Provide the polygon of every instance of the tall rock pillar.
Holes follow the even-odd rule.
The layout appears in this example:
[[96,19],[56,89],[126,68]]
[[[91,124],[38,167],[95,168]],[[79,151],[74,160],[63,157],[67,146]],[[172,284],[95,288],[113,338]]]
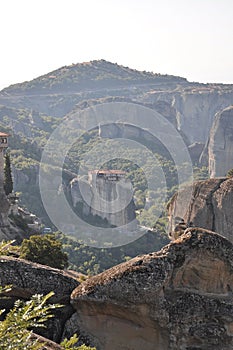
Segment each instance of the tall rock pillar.
[[229,106],[229,107],[220,112],[216,114],[210,133],[208,152],[209,156],[209,173],[211,178],[218,177],[225,177],[228,171],[233,168],[233,106]]

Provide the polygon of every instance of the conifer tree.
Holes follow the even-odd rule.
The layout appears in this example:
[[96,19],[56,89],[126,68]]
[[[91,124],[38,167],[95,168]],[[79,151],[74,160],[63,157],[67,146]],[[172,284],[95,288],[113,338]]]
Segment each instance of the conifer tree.
[[4,177],[4,188],[6,195],[9,195],[13,190],[13,183],[11,170],[11,166],[10,155],[8,151],[5,156],[5,160]]

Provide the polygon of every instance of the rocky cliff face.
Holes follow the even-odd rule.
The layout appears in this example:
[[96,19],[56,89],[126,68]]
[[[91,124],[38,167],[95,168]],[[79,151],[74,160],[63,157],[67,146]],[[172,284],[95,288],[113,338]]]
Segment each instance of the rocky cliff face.
[[[173,90],[168,88],[157,89],[152,87],[144,87],[143,95],[139,94],[135,96],[128,94],[124,97],[104,97],[97,99],[92,99],[81,102],[72,110],[71,114],[80,109],[91,107],[101,103],[122,102],[139,104],[156,111],[171,122],[181,133],[187,143],[191,144],[196,142],[204,144],[208,140],[211,127],[216,113],[229,106],[233,103],[233,92],[230,87],[225,86],[211,85],[204,86],[197,84],[193,84],[193,86],[179,87]],[[148,137],[148,133],[142,130],[128,126],[116,126],[102,128],[101,132],[101,136],[106,137],[122,137],[139,138]]]
[[9,220],[7,226],[4,226],[0,227],[0,240],[3,241],[1,240],[7,241],[14,240],[18,243],[22,242],[23,239],[29,237],[30,233],[28,231],[27,233],[17,226],[13,220]]
[[209,161],[209,172],[211,177],[225,176],[229,169],[233,168],[233,106],[231,106],[216,114],[210,133],[209,143],[208,147]]
[[41,330],[41,334],[47,338],[57,342],[60,342],[64,324],[74,312],[73,308],[70,304],[70,295],[73,289],[79,285],[79,283],[72,275],[61,270],[51,268],[46,266],[11,257],[7,257],[1,256],[0,261],[0,285],[4,286],[7,285],[12,285],[12,289],[8,295],[8,299],[1,297],[0,300],[0,307],[8,310],[12,307],[15,300],[20,299],[28,300],[33,294],[46,294],[52,291],[56,294],[49,300],[53,303],[59,303],[65,306],[63,308],[55,310],[55,317],[49,320],[47,328]]
[[[116,226],[128,225],[136,218],[135,207],[132,197],[132,192],[130,180],[122,179],[119,181],[112,181],[101,178],[97,180],[95,185],[83,180],[75,178],[70,182],[70,189],[73,206],[76,207],[78,203],[82,203],[82,213],[84,216],[93,215],[93,216],[97,215],[103,219],[107,220],[109,224]],[[135,229],[135,225],[132,225],[131,229]],[[82,190],[82,194],[80,191],[80,186]]]
[[195,88],[190,91],[185,91],[178,95],[176,95],[173,101],[173,104],[177,111],[179,116],[180,122],[180,129],[186,134],[190,141],[190,143],[196,142],[200,142],[205,143],[208,138],[210,129],[211,128],[215,113],[221,110],[225,107],[229,106],[233,100],[233,93],[226,92],[223,96],[221,89],[216,89],[212,88],[199,88],[201,89]]
[[[211,230],[220,233],[232,242],[233,242],[233,236],[232,232],[233,222],[232,208],[233,202],[233,178],[219,178],[217,179],[212,179],[196,182],[193,185],[187,186],[177,194],[174,195],[168,205],[168,212],[170,224],[169,232],[173,233],[178,220],[183,219],[185,223]],[[191,201],[187,204],[187,199],[190,193],[192,194]]]
[[[196,142],[205,143],[208,139],[210,130],[214,119],[214,115],[219,111],[231,105],[233,101],[233,93],[230,86],[220,86],[216,84],[204,85],[193,84],[193,86],[185,87],[181,87],[173,91],[152,91],[144,96],[143,101],[146,102],[165,101],[176,111],[176,121],[178,128],[188,139],[190,144]],[[163,115],[163,109],[159,112]]]
[[114,267],[99,275],[91,278],[74,290],[71,296],[71,300],[76,312],[68,322],[64,335],[77,331],[92,344],[96,345],[98,350],[138,350],[145,349],[150,350],[215,349],[230,350],[233,346],[233,305],[232,301],[233,281],[233,272],[232,268],[233,256],[233,245],[222,236],[206,230],[193,228],[186,230],[185,234],[178,240],[165,247],[159,252],[136,257],[128,262]]

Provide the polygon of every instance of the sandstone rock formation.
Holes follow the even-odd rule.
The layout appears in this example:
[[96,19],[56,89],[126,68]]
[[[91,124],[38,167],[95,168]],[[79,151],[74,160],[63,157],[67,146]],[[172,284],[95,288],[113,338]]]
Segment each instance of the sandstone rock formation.
[[233,106],[231,106],[216,114],[210,133],[209,144],[208,148],[209,160],[209,172],[211,178],[222,176],[226,176],[229,169],[233,168]]
[[223,237],[215,233],[203,229],[193,228],[187,230],[183,236],[158,252],[140,256],[110,269],[89,279],[74,290],[71,296],[71,300],[76,312],[68,322],[63,336],[68,336],[75,332],[79,333],[99,350],[169,350],[200,350],[229,350],[233,348],[233,304],[232,300],[233,284],[233,245]]
[[232,98],[232,94],[226,93],[223,97],[221,89],[212,87],[203,87],[184,90],[181,94],[176,94],[174,98],[174,104],[173,104],[177,111],[177,116],[180,121],[180,128],[190,140],[190,143],[196,142],[200,142],[205,143],[208,138],[210,129],[212,124],[215,113],[225,107],[229,106],[230,102]]
[[[192,86],[186,87],[174,90],[159,91],[157,90],[151,91],[144,95],[143,102],[146,103],[154,103],[158,101],[166,101],[176,112],[176,122],[179,130],[189,138],[189,143],[199,142],[204,143],[207,141],[213,120],[216,113],[232,104],[233,96],[230,86],[206,85],[201,85],[195,84]],[[161,109],[161,114],[164,114]]]
[[199,162],[200,157],[203,151],[205,145],[203,143],[199,142],[196,142],[188,146],[188,150],[191,158],[194,164],[198,164]]
[[60,341],[63,330],[64,323],[75,312],[70,304],[70,295],[73,289],[79,285],[79,282],[68,273],[63,271],[12,257],[1,256],[0,261],[0,285],[12,285],[12,289],[8,295],[9,299],[0,297],[0,307],[8,310],[12,307],[15,300],[20,299],[28,300],[33,294],[46,294],[52,291],[56,294],[49,300],[53,303],[59,303],[65,306],[54,311],[55,317],[49,320],[47,328],[41,330],[40,334],[56,342]]
[[48,339],[38,335],[34,333],[33,332],[29,339],[37,340],[39,344],[41,344],[42,347],[41,350],[63,350],[65,349],[58,344]]
[[[169,232],[173,233],[178,220],[183,219],[186,224],[200,227],[220,233],[232,242],[233,242],[233,235],[232,231],[233,223],[232,207],[233,203],[233,178],[219,178],[217,179],[211,179],[195,182],[193,185],[187,186],[182,190],[174,195],[168,205],[168,213],[170,225]],[[187,202],[191,195],[191,201]]]
[[127,179],[123,178],[118,181],[109,180],[102,177],[94,181],[86,181],[83,177],[83,179],[76,178],[71,181],[70,186],[70,190],[73,206],[76,207],[80,202],[82,205],[82,213],[84,216],[93,215],[93,216],[97,215],[103,219],[107,219],[108,223],[117,227],[125,225],[133,230],[136,224],[131,224],[136,217],[135,210],[135,205],[132,199],[133,195],[132,194],[131,182]]

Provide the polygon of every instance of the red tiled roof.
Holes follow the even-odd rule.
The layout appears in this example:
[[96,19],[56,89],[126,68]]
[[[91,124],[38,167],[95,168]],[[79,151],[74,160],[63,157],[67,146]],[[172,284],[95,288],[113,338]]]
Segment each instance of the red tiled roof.
[[89,173],[94,174],[107,174],[105,175],[110,174],[126,174],[126,172],[121,170],[91,170],[93,171],[89,171]]

